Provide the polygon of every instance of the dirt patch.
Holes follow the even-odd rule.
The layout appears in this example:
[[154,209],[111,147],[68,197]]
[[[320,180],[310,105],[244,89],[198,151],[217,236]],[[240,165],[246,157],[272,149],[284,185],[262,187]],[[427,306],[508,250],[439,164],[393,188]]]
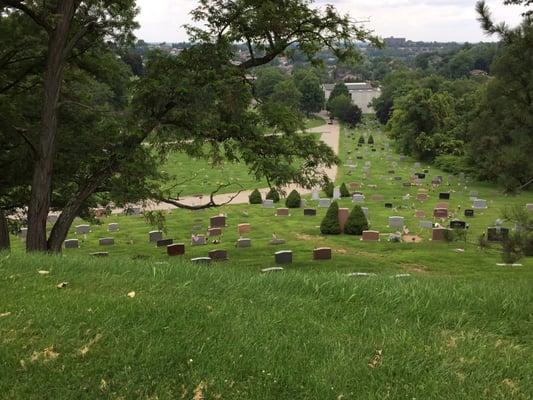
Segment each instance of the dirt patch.
[[415,235],[404,235],[402,238],[403,242],[406,243],[420,243],[424,240],[419,236]]
[[401,267],[406,271],[414,273],[426,273],[428,272],[428,268],[426,266],[419,264],[401,264]]
[[303,234],[296,234],[296,239],[300,240],[309,241],[321,241],[325,240],[325,238],[320,236],[309,235]]

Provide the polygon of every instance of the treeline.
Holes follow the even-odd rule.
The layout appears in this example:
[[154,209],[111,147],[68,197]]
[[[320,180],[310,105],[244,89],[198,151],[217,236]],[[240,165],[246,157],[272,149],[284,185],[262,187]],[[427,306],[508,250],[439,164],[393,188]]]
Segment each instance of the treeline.
[[[518,28],[497,32],[502,38],[498,52],[493,54],[495,47],[485,47],[485,56],[478,59],[474,56],[480,50],[463,49],[445,63],[436,65],[422,64],[417,68],[402,68],[387,75],[382,83],[382,95],[373,102],[377,117],[396,141],[399,151],[425,161],[434,163],[439,167],[451,173],[464,172],[482,180],[499,181],[509,192],[530,186],[533,176],[533,160],[529,153],[533,150],[533,62],[533,24],[527,16]],[[467,70],[474,67],[490,71],[490,76],[472,76]],[[457,59],[468,60],[462,67],[450,73],[450,65],[458,65]],[[486,26],[495,26],[486,14]],[[483,64],[486,57],[493,58],[489,65]]]

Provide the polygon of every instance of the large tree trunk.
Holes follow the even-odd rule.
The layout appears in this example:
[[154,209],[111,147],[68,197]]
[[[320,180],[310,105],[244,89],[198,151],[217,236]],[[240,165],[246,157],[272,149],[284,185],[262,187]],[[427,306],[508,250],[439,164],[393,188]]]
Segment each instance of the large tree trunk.
[[0,210],[0,251],[6,250],[10,250],[10,242],[9,231],[6,217],[3,210]]
[[43,85],[44,92],[43,107],[41,115],[41,130],[37,158],[35,163],[28,212],[28,222],[27,251],[47,251],[46,225],[50,204],[54,155],[55,151],[57,124],[57,111],[64,71],[67,42],[71,25],[77,2],[73,0],[62,0],[58,6],[58,21],[53,31],[49,32],[48,53]]

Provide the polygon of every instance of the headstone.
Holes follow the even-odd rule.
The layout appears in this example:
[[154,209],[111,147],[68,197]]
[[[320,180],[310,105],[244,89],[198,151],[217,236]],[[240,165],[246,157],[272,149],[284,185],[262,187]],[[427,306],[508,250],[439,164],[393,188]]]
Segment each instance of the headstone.
[[226,217],[221,215],[217,216],[215,216],[210,218],[210,228],[222,228],[226,226]]
[[365,196],[361,194],[354,194],[352,197],[352,203],[363,203],[365,200]]
[[432,233],[432,241],[446,241],[446,232],[450,230],[449,229],[443,228],[433,228]]
[[208,228],[207,235],[208,233],[208,237],[217,237],[222,235],[222,228]]
[[84,225],[77,225],[75,228],[76,235],[77,234],[89,234],[90,232],[90,225],[82,224]]
[[451,229],[466,229],[466,222],[459,220],[452,220],[449,225]]
[[304,216],[316,216],[317,214],[317,213],[316,209],[311,208],[308,208],[304,209]]
[[405,220],[404,217],[398,216],[390,216],[388,220],[388,226],[391,228],[401,229],[403,228],[405,224]]
[[209,251],[208,255],[212,260],[216,262],[221,261],[225,261],[228,259],[226,250],[216,249],[214,250]]
[[248,223],[240,223],[242,224],[238,224],[237,229],[238,227],[238,234],[240,235],[242,234],[251,232],[251,225]]
[[237,248],[246,248],[251,247],[251,239],[245,238],[241,238],[237,240],[236,245]]
[[314,249],[313,254],[313,260],[330,260],[332,257],[332,253],[331,248],[324,247],[322,248],[318,248]]
[[361,211],[362,210],[364,214],[368,221],[369,215],[369,208],[367,207],[361,207]]
[[423,173],[415,173],[415,175],[417,178],[422,180],[425,179],[426,175]]
[[533,203],[530,203],[526,204],[526,210],[531,211],[533,211]]
[[421,163],[419,162],[415,162],[414,164],[414,168],[421,168]]
[[362,241],[373,241],[373,242],[381,240],[380,239],[380,235],[378,231],[366,230],[368,231],[363,231],[362,236]]
[[467,217],[474,217],[474,210],[472,209],[465,209],[464,212],[464,216]]
[[341,232],[342,233],[344,233],[344,228],[348,219],[350,212],[351,211],[347,208],[339,208],[338,213],[338,220]]
[[442,192],[440,193],[439,194],[439,199],[442,200],[450,200],[450,193],[446,192]]
[[304,208],[307,207],[307,200],[305,199],[301,199],[300,202],[300,208]]
[[287,208],[278,208],[276,212],[276,216],[289,216],[289,209]]
[[160,231],[150,231],[149,234],[149,242],[156,242],[163,239],[163,233]]
[[313,189],[312,194],[312,200],[316,201],[320,200],[319,193],[320,192],[316,189]]
[[428,196],[426,193],[418,193],[416,199],[419,201],[424,201],[428,200],[429,197]]
[[264,201],[263,199],[262,206],[264,208],[270,209],[274,208],[274,201],[270,199],[265,199]]
[[400,176],[395,176],[394,179],[396,181],[402,181],[402,177]]
[[331,200],[329,199],[321,199],[320,198],[318,207],[321,208],[328,208],[331,204]]
[[487,240],[490,242],[500,242],[507,239],[509,235],[509,229],[501,227],[491,227],[487,229]]
[[117,223],[109,223],[108,226],[108,231],[111,232],[118,232],[119,230],[119,224]]
[[285,251],[279,251],[275,253],[275,260],[276,264],[291,264],[292,262],[293,255],[292,251],[288,250],[283,250]]
[[115,244],[114,239],[115,238],[100,238],[99,240],[99,244],[100,246],[113,245]]
[[213,260],[209,257],[196,257],[198,258],[193,258],[190,260],[192,264],[199,265],[206,265],[211,263],[212,261]]
[[173,244],[173,239],[162,239],[157,241],[156,244],[157,247],[166,247]]
[[444,219],[448,218],[448,210],[444,208],[435,208],[433,214],[434,218]]
[[393,208],[393,204],[391,203],[385,203],[385,208],[393,209],[391,208]]
[[472,208],[475,209],[486,209],[487,207],[487,201],[482,199],[475,199],[473,202]]
[[185,253],[185,245],[182,243],[178,243],[176,244],[172,244],[167,246],[167,255],[170,256],[175,256],[184,255]]
[[94,252],[89,254],[92,256],[97,257],[106,257],[110,254],[107,252]]
[[333,199],[336,200],[341,198],[340,187],[335,187],[333,193]]
[[79,248],[79,240],[77,239],[69,239],[64,241],[64,245],[65,249],[70,249]]
[[433,227],[433,222],[431,221],[426,221],[422,220],[424,221],[420,221],[419,226],[423,229],[432,229]]
[[418,218],[425,218],[425,211],[421,210],[417,210],[415,213],[415,217]]
[[270,268],[265,268],[260,271],[263,273],[280,272],[284,270],[282,267],[272,267]]
[[27,236],[27,234],[28,228],[21,228],[21,229],[19,233],[19,237],[24,240],[26,240]]
[[206,245],[207,243],[206,237],[203,235],[193,235],[191,238],[191,245],[194,246]]

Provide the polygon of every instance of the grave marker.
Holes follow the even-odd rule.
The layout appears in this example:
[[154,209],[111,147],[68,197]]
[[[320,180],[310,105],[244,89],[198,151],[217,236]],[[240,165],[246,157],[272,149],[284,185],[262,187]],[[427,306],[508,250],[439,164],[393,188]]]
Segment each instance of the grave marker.
[[275,253],[275,260],[276,264],[291,264],[292,262],[293,256],[293,252],[289,250],[285,250],[283,251],[279,251]]
[[313,260],[331,260],[332,256],[332,253],[331,248],[325,247],[321,248],[318,248],[314,249],[313,254]]
[[185,245],[182,243],[178,243],[176,244],[172,244],[167,246],[167,255],[170,256],[175,256],[184,255],[185,253]]

